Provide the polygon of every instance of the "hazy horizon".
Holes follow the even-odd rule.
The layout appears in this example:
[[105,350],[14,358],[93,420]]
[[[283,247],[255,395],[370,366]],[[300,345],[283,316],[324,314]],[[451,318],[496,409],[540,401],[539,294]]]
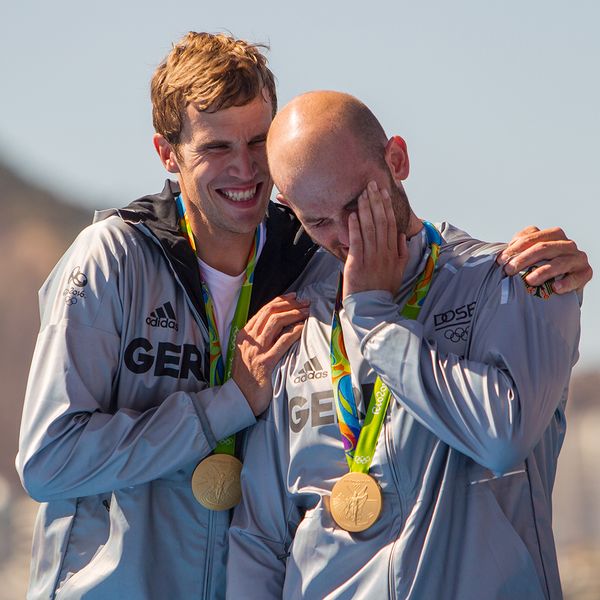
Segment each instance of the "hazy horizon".
[[[155,1],[85,5],[69,0],[50,4],[26,1],[1,8],[0,63],[3,75],[3,109],[0,113],[0,154],[25,177],[66,197],[97,208],[126,204],[135,197],[159,190],[166,175],[154,153],[148,87],[152,71],[177,39],[189,30],[226,31],[253,41],[270,43],[269,62],[277,78],[280,106],[302,91],[327,88],[348,91],[366,102],[380,119],[388,135],[401,134],[407,140],[412,166],[406,189],[417,214],[434,221],[447,220],[482,239],[505,240],[524,225],[561,226],[588,253],[593,267],[600,255],[600,243],[594,229],[599,213],[595,176],[600,134],[600,84],[598,76],[600,6],[590,0],[567,5],[557,1],[482,3],[475,0],[418,4],[403,2],[369,11],[358,2],[306,2],[296,7],[270,1],[255,5],[233,1],[220,8],[182,0],[174,11]],[[593,281],[585,291],[581,367],[600,364],[600,316],[595,308],[600,302],[600,283]]]

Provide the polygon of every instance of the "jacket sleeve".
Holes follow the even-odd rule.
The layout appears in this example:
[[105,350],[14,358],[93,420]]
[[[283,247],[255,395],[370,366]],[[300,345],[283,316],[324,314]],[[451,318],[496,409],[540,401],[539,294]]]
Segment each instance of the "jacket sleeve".
[[227,571],[227,598],[238,598],[262,600],[280,599],[283,594],[287,558],[293,536],[301,518],[300,510],[291,500],[287,490],[287,467],[289,463],[288,431],[286,416],[285,377],[280,373],[276,374],[275,394],[270,408],[247,433],[247,442],[242,473],[242,500],[235,510],[229,533],[229,549]]
[[441,352],[426,338],[423,323],[404,319],[388,293],[380,291],[364,292],[348,297],[344,304],[354,328],[362,339],[361,349],[365,358],[391,390],[397,400],[420,422],[443,441],[496,473],[503,473],[524,460],[539,441],[566,393],[572,366],[576,360],[579,335],[579,306],[575,294],[563,296],[553,295],[546,300],[528,294],[520,276],[496,278],[486,295],[478,300],[478,309],[473,320],[468,358]]
[[34,499],[44,501],[97,494],[154,480],[202,458],[213,450],[217,441],[254,423],[255,419],[242,393],[232,380],[217,388],[209,388],[203,382],[192,392],[177,391],[162,398],[152,397],[153,391],[149,388],[147,410],[136,410],[115,406],[114,398],[123,359],[122,331],[123,325],[123,288],[128,285],[124,273],[123,240],[115,239],[115,234],[95,225],[82,233],[61,260],[40,291],[41,324],[27,386],[16,465],[24,487]]

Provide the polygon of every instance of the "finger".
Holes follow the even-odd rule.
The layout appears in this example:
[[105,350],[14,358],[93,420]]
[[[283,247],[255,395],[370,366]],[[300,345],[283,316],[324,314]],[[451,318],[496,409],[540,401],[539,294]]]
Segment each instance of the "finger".
[[349,245],[348,254],[344,265],[343,278],[343,285],[342,296],[345,297],[354,290],[355,279],[360,278],[364,273],[364,250],[358,215],[354,212],[348,216]]
[[269,360],[268,361],[268,368],[272,370],[272,369],[283,356],[292,346],[296,342],[300,339],[304,326],[304,322],[300,322],[290,327],[287,331],[283,333],[273,345],[268,353]]
[[540,231],[538,227],[534,226],[528,226],[514,234],[509,243],[509,245],[519,239],[528,235],[533,234]]
[[388,230],[387,217],[384,205],[383,192],[379,190],[375,182],[369,182],[367,189],[370,209],[373,218],[374,230],[374,245],[371,251],[379,258],[382,252],[387,252],[389,247],[388,236]]
[[244,329],[248,331],[261,331],[270,315],[279,312],[283,312],[295,308],[301,308],[309,305],[310,301],[303,299],[297,299],[295,292],[276,297],[264,306],[254,315],[248,321]]
[[266,323],[263,329],[259,334],[258,338],[261,344],[266,348],[270,347],[283,332],[288,327],[298,322],[304,322],[309,314],[309,308],[296,309],[281,313],[272,314]]
[[593,273],[592,267],[588,265],[585,269],[571,273],[561,279],[554,282],[553,287],[556,293],[561,294],[567,293],[576,290],[581,292],[586,284],[591,280]]
[[290,293],[281,295],[274,298],[266,304],[260,309],[248,320],[247,325],[262,318],[264,312],[268,312],[272,308],[276,310],[287,303],[294,302],[296,299],[296,292],[290,292]]
[[365,264],[368,264],[370,256],[376,249],[375,228],[368,189],[372,182],[370,182],[365,191],[359,198],[358,205],[358,214],[363,246],[363,255]]
[[364,264],[364,248],[362,235],[358,215],[354,212],[348,216],[349,244],[348,255],[346,263],[347,267],[349,262],[351,263],[350,268],[361,268]]
[[385,212],[386,224],[386,232],[387,246],[394,256],[394,257],[398,257],[398,230],[390,196],[388,190],[384,189],[382,192],[382,204]]
[[525,278],[526,282],[530,285],[536,286],[540,285],[553,278],[558,278],[553,284],[553,288],[560,293],[564,293],[582,288],[591,278],[593,274],[591,267],[589,265],[582,269],[576,268],[572,270],[569,266],[568,261],[565,261],[558,265],[550,264],[543,265],[537,268]]
[[513,256],[522,252],[539,243],[548,242],[570,242],[576,246],[576,244],[567,238],[564,232],[561,228],[556,227],[543,230],[538,230],[535,228],[527,228],[537,230],[527,234],[522,233],[528,230],[525,230],[518,233],[511,241],[505,250],[499,255],[499,261],[506,262]]
[[571,241],[556,241],[552,242],[541,242],[536,244],[509,258],[504,267],[507,274],[511,275],[521,271],[542,261],[568,258],[572,260],[574,265],[579,265],[581,269],[587,262],[587,257],[582,251],[578,250],[576,244]]
[[540,285],[550,279],[567,275],[578,271],[580,266],[578,262],[568,257],[558,257],[551,262],[536,267],[526,278],[527,283],[531,285]]
[[408,263],[409,258],[408,245],[405,233],[398,233],[397,239],[398,249],[399,263],[403,271]]

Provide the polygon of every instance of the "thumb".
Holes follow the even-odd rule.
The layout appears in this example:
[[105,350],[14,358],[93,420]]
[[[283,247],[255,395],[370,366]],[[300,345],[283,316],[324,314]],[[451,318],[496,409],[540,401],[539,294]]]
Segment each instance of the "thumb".
[[407,241],[405,233],[398,233],[398,253],[399,263],[403,270],[405,268],[408,262],[409,258],[409,254]]

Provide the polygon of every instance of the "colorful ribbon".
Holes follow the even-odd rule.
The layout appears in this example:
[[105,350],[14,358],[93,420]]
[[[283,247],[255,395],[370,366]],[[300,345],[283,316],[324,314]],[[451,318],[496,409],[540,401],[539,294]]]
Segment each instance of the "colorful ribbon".
[[[207,285],[202,280],[202,295],[208,323],[209,337],[209,387],[222,385],[230,378],[235,349],[236,336],[239,331],[247,322],[255,270],[261,238],[264,234],[264,227],[258,226],[256,231],[249,255],[233,319],[231,325],[225,365],[223,359],[223,355],[217,325],[214,304]],[[193,233],[181,195],[180,193],[176,199],[180,229],[182,233],[188,240],[195,254],[197,255],[196,239]],[[215,449],[215,453],[233,455],[235,451],[235,434],[219,441]]]
[[[377,377],[369,403],[364,423],[360,423],[357,405],[352,384],[351,369],[344,341],[339,315],[342,304],[342,293],[343,281],[340,273],[335,306],[332,318],[330,350],[331,373],[339,427],[346,457],[350,471],[368,473],[391,395],[388,387]],[[401,312],[403,317],[414,320],[418,317],[431,284],[438,259],[442,240],[440,233],[431,223],[423,220],[430,252],[426,264]]]

